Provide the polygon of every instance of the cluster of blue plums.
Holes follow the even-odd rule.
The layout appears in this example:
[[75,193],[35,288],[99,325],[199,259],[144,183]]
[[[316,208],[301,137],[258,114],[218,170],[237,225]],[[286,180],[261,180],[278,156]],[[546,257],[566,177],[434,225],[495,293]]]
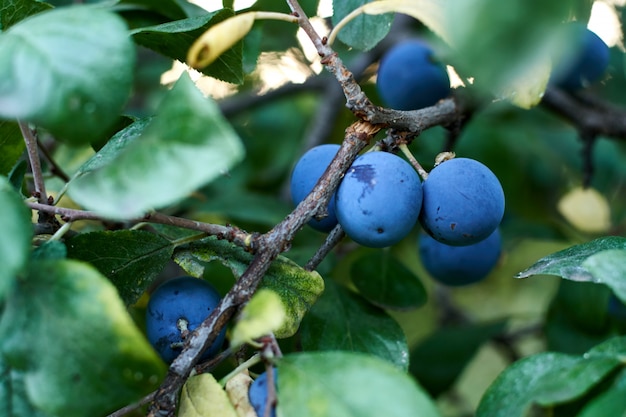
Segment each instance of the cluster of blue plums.
[[[433,277],[451,285],[455,285],[453,275],[466,275],[463,282],[477,281],[476,275],[483,276],[487,273],[465,274],[447,256],[454,257],[454,253],[463,253],[461,257],[472,259],[477,271],[491,270],[500,255],[500,238],[497,230],[504,213],[504,193],[496,176],[484,165],[476,160],[465,158],[455,158],[441,163],[432,170],[426,180],[422,182],[413,167],[401,157],[388,152],[368,152],[358,157],[346,173],[327,207],[328,216],[320,220],[312,220],[309,224],[318,230],[327,231],[339,224],[351,239],[364,246],[378,248],[394,245],[406,237],[418,222],[434,243],[424,240],[420,244],[423,261]],[[306,152],[296,165],[292,173],[291,186],[293,202],[297,204],[308,195],[339,149],[339,145],[321,145]],[[472,251],[489,250],[485,257],[472,255]],[[430,266],[442,262],[448,264],[438,269]]]
[[[254,380],[249,389],[248,396],[250,403],[259,417],[265,417],[265,411],[268,400],[268,388],[267,384],[268,382],[267,373],[263,372]],[[273,375],[274,379],[274,385],[276,388],[278,373],[275,367]],[[275,405],[271,407],[270,417],[276,417]]]
[[[183,276],[169,280],[162,284],[153,292],[148,303],[146,314],[146,330],[148,340],[165,362],[170,363],[180,354],[185,340],[189,333],[201,324],[218,304],[221,299],[220,295],[210,283],[202,279],[189,276]],[[223,329],[212,344],[204,353],[201,359],[205,361],[218,353],[225,339],[225,329]]]

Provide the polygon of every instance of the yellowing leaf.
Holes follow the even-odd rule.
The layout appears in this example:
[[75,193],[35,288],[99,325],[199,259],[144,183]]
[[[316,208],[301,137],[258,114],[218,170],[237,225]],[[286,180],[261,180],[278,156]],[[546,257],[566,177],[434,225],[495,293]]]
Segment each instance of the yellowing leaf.
[[584,232],[595,233],[602,233],[607,231],[611,227],[610,218],[610,208],[606,198],[595,189],[578,187],[572,190],[560,199],[558,206],[558,211],[568,222],[578,229]]
[[285,321],[286,317],[285,308],[278,294],[271,290],[267,289],[260,289],[252,298],[242,311],[240,319],[233,329],[231,339],[231,346],[237,346],[267,334],[273,332],[281,327]]
[[238,417],[226,393],[221,386],[215,379],[212,374],[205,373],[189,378],[183,387],[181,395],[178,417]]
[[215,25],[210,28],[196,40],[189,50],[187,60],[189,65],[196,68],[202,68],[207,66],[213,62],[223,53],[244,37],[250,30],[255,20],[255,12],[249,12],[234,16]]
[[257,417],[256,413],[252,405],[250,404],[248,394],[250,386],[253,380],[246,371],[236,375],[227,382],[225,388],[229,398],[234,407],[238,417]]
[[298,19],[292,15],[282,13],[268,12],[247,12],[229,18],[211,27],[196,40],[190,48],[187,57],[187,61],[190,66],[197,68],[203,68],[209,65],[213,62],[222,54],[233,46],[245,36],[249,33],[255,20],[263,19],[278,20],[296,23]]

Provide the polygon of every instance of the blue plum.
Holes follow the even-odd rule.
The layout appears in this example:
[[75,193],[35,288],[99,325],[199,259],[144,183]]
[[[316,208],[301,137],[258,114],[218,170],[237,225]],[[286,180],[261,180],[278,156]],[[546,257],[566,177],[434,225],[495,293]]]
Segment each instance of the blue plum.
[[[299,159],[294,168],[291,175],[290,189],[292,201],[294,205],[298,204],[309,194],[336,154],[340,146],[335,144],[326,144],[314,147],[309,150]],[[333,194],[327,207],[327,215],[325,218],[318,220],[314,218],[310,220],[308,224],[315,229],[324,232],[330,232],[337,224],[337,220],[334,208],[334,203],[335,195]]]
[[[251,404],[259,417],[264,417],[265,409],[268,399],[267,374],[268,373],[264,372],[254,380],[249,389],[248,397]],[[275,387],[277,382],[278,374],[277,370],[274,367],[274,381]],[[272,407],[270,417],[276,417],[276,412],[275,407]]]
[[351,239],[364,246],[376,248],[390,246],[402,240],[411,230],[417,221],[422,201],[422,187],[419,177],[413,167],[399,156],[385,152],[368,152],[356,159],[345,175],[336,192],[335,209],[339,223]]
[[424,182],[423,187],[423,201],[420,217],[420,222],[425,231],[437,240],[448,245],[461,246],[476,243],[488,237],[499,225],[504,213],[505,202],[504,193],[500,183],[492,171],[483,164],[475,160],[466,158],[455,158],[444,162],[434,168]]
[[608,67],[610,55],[609,48],[596,34],[585,27],[582,23],[576,22],[566,24],[564,31],[571,49],[565,52],[563,56],[555,65],[550,82],[564,89],[572,91],[580,89],[588,86],[602,77]]
[[461,286],[478,282],[485,278],[497,263],[500,256],[502,243],[499,230],[497,229],[485,239],[475,244],[464,246],[450,246],[437,241],[427,234],[423,233],[419,235],[419,249],[420,257],[425,268],[434,279],[449,286]]
[[[147,337],[149,341],[165,362],[170,363],[177,357],[181,350],[185,335],[181,328],[183,320],[189,331],[194,331],[217,305],[221,298],[216,289],[205,280],[188,276],[182,276],[167,281],[158,287],[152,294],[148,303],[146,314],[146,327]],[[223,329],[214,342],[203,354],[202,359],[205,360],[216,354],[222,346],[225,336],[225,329]]]
[[380,62],[377,78],[377,89],[385,106],[400,110],[414,110],[424,108],[433,105],[450,94],[450,81],[445,67],[435,61],[432,49],[423,42],[416,40],[409,40],[397,44],[384,54]]

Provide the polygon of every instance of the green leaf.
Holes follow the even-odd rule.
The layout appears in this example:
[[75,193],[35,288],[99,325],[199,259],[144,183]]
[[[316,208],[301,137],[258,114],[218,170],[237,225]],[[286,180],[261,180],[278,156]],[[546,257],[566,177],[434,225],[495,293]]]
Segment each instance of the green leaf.
[[119,231],[109,231],[80,234],[67,241],[68,257],[91,263],[116,286],[124,302],[128,305],[134,304],[144,292],[146,288],[163,269],[171,258],[174,248],[172,242],[153,233],[137,230],[123,230]]
[[131,141],[114,161],[73,181],[68,191],[74,201],[109,218],[120,219],[137,217],[152,209],[156,209],[178,202],[198,188],[219,176],[242,159],[244,151],[239,138],[221,114],[216,104],[203,96],[185,73],[165,98],[158,110],[158,114],[145,129],[138,140]]
[[349,352],[312,352],[287,355],[277,362],[278,374],[278,414],[286,416],[315,417],[331,416],[336,417],[405,417],[409,416],[430,417],[438,417],[439,413],[431,400],[410,376],[387,362],[368,355]]
[[0,303],[6,296],[13,284],[17,275],[25,266],[28,260],[30,254],[32,234],[31,213],[24,204],[22,199],[5,177],[0,177],[0,207],[2,207],[2,214],[0,217],[0,252],[0,287]]
[[[303,317],[310,309],[324,290],[324,281],[317,272],[305,270],[287,258],[279,256],[272,264],[260,284],[259,289],[264,288],[271,290],[279,295],[287,314],[284,325],[279,329],[275,331],[275,336],[279,338],[291,337],[298,329]],[[204,273],[204,266],[198,262],[218,261],[230,268],[236,278],[240,277],[252,261],[253,256],[242,249],[228,242],[213,237],[198,242],[194,242],[182,248],[175,250],[174,259],[189,275],[200,276]]]
[[39,246],[33,251],[32,256],[32,260],[56,260],[65,259],[67,256],[67,249],[65,245],[61,242],[57,240],[50,240],[45,243]]
[[514,103],[523,107],[531,107],[539,102],[549,77],[552,53],[564,48],[557,35],[559,25],[569,16],[572,0],[547,3],[541,0],[513,0],[505,3],[498,0],[478,0],[469,2],[464,0],[456,0],[451,2],[440,2],[446,4],[447,30],[450,43],[454,50],[455,65],[460,72],[475,77],[474,85],[484,91],[511,98]]
[[606,416],[623,417],[626,415],[626,372],[622,371],[611,388],[606,391],[587,403],[584,407],[582,411],[577,417],[608,417]]
[[79,168],[74,175],[75,178],[104,167],[112,163],[132,142],[139,138],[152,119],[150,117],[138,120],[115,134],[102,148]]
[[231,332],[230,343],[231,348],[235,348],[244,343],[248,343],[260,337],[271,333],[280,328],[283,324],[285,320],[285,309],[280,298],[277,294],[270,290],[263,288],[254,294],[250,301],[246,304],[241,313],[238,321]]
[[626,249],[610,249],[598,253],[586,259],[582,264],[583,268],[589,271],[594,278],[593,282],[605,284],[612,289],[616,296],[625,303],[626,299]]
[[[183,62],[187,60],[187,52],[196,39],[212,26],[234,15],[233,11],[228,9],[221,10],[200,16],[166,23],[154,26],[138,28],[131,32],[135,41],[139,44],[171,58]],[[201,70],[204,74],[230,83],[241,84],[243,80],[243,42],[238,42],[235,46],[224,53],[212,64]]]
[[580,397],[601,381],[620,364],[619,356],[623,355],[626,339],[621,338],[609,341],[591,350],[581,357],[560,353],[544,352],[523,359],[515,363],[503,371],[488,389],[481,400],[477,412],[477,417],[510,417],[525,416],[530,406],[534,403],[546,406],[566,402]]
[[0,5],[0,31],[6,31],[11,26],[26,18],[27,17],[52,8],[50,4],[44,2],[33,0],[4,0]]
[[222,386],[216,381],[212,374],[208,373],[205,373],[191,377],[187,380],[182,389],[179,410],[177,416],[180,417],[237,417],[235,410]]
[[24,182],[24,178],[28,169],[28,163],[24,160],[20,160],[11,170],[8,174],[8,179],[14,189],[18,192],[22,191],[23,184]]
[[592,274],[584,265],[585,260],[595,254],[606,250],[615,249],[626,249],[626,238],[614,236],[610,236],[597,239],[587,243],[573,246],[542,258],[530,267],[516,275],[516,278],[526,278],[530,276],[542,274],[559,276],[574,281],[586,281],[595,282],[596,278]]
[[420,280],[407,268],[395,259],[388,250],[368,252],[353,262],[350,271],[351,279],[361,294],[372,303],[382,308],[403,310],[418,308],[426,302],[427,297],[426,292]]
[[134,324],[112,285],[94,269],[83,263],[65,260],[32,262],[28,275],[15,289],[7,300],[0,324],[0,348],[8,364],[23,374],[26,393],[31,404],[47,413],[66,417],[104,415],[139,399],[155,388],[165,373],[164,365]]
[[609,319],[608,302],[611,292],[606,286],[583,282],[576,282],[565,280],[561,280],[558,291],[550,303],[545,324],[545,335],[550,350],[574,354],[581,354],[605,339],[611,333],[611,324]]
[[340,350],[369,353],[386,360],[401,369],[407,370],[409,357],[406,337],[397,322],[382,310],[375,307],[368,303],[358,295],[327,279],[325,292],[304,319],[302,324],[301,335],[303,348],[307,350]]
[[481,346],[493,337],[499,334],[504,330],[506,322],[499,322],[495,323],[474,325],[462,327],[446,327],[439,329],[419,344],[410,354],[411,360],[410,371],[431,395],[435,397],[449,389],[475,355]]
[[50,417],[34,408],[27,395],[23,373],[13,369],[6,363],[0,354],[0,404],[2,404],[2,408],[1,412],[3,417]]
[[26,120],[45,128],[58,138],[66,140],[71,144],[83,144],[97,140],[115,123],[129,95],[132,86],[135,52],[124,22],[116,15],[101,8],[86,6],[75,6],[55,9],[38,14],[15,25],[0,35],[0,117]]
[[158,1],[150,0],[122,0],[118,3],[122,5],[126,5],[139,6],[140,10],[145,9],[155,12],[172,20],[184,19],[186,16],[184,9],[174,0],[162,0]]
[[[351,47],[365,51],[374,47],[386,36],[390,29],[394,16],[392,13],[377,15],[361,15],[352,20],[348,25],[341,30],[338,35],[339,40]],[[351,12],[362,5],[372,2],[374,0],[333,0],[333,11],[332,22],[335,25]]]
[[0,120],[0,148],[2,151],[0,154],[0,175],[5,176],[9,174],[25,150],[25,143],[19,127],[18,123]]

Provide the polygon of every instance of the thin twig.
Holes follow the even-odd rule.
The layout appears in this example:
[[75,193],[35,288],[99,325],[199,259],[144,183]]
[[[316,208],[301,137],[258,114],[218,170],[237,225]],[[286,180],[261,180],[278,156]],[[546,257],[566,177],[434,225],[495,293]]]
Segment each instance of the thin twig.
[[55,175],[65,182],[69,182],[70,178],[62,169],[56,162],[46,147],[45,147],[38,138],[37,142],[39,149],[44,157],[50,165],[51,169],[50,168],[51,173]]
[[[129,220],[130,223],[146,222],[173,226],[203,232],[211,236],[216,236],[220,239],[224,239],[229,241],[248,250],[254,250],[254,235],[246,232],[236,227],[211,224],[167,215],[160,213],[154,212],[148,214],[144,217]],[[28,202],[27,205],[32,209],[47,213],[53,215],[59,215],[61,219],[67,222],[74,222],[80,220],[91,220],[102,221],[106,220],[97,212],[65,208],[61,207],[38,203]]]
[[322,245],[306,264],[303,268],[308,271],[312,271],[316,269],[319,265],[336,245],[345,237],[345,233],[339,224],[328,234],[328,235],[325,241]]
[[19,121],[19,126],[24,139],[33,177],[36,197],[41,204],[48,204],[48,198],[46,192],[44,180],[39,154],[37,137],[35,132],[32,131],[27,122]]

